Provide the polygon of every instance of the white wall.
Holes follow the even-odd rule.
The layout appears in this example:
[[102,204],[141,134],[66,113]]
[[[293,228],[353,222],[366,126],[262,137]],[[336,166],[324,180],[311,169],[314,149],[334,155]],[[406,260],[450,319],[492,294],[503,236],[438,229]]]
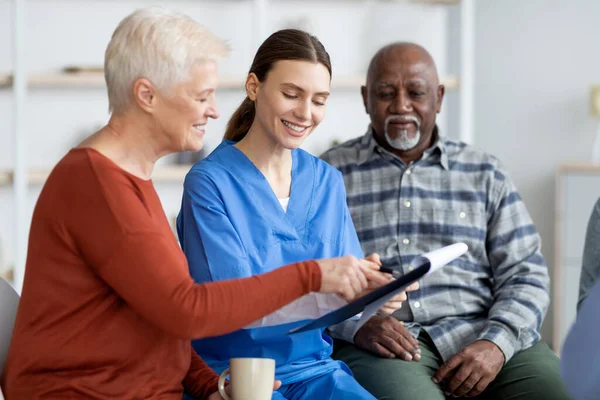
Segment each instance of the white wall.
[[[219,65],[222,76],[245,76],[256,50],[252,17],[253,1],[187,0],[149,2],[145,0],[28,0],[26,4],[26,64],[29,73],[57,72],[66,65],[102,65],[105,48],[115,27],[122,18],[135,9],[153,4],[161,4],[190,15],[231,43],[232,55]],[[307,29],[318,36],[331,54],[335,80],[350,75],[364,75],[369,59],[380,46],[396,40],[413,40],[430,49],[442,73],[446,72],[447,45],[446,40],[447,8],[368,1],[282,1],[274,0],[266,18],[268,33],[290,25]],[[107,102],[105,90],[100,88],[34,88],[29,91],[26,106],[27,163],[32,168],[51,168],[67,150],[107,121]],[[304,146],[308,150],[318,155],[328,148],[333,139],[346,140],[364,133],[368,123],[358,88],[352,89],[333,89],[325,120]],[[0,272],[12,261],[12,189],[0,185]],[[12,102],[10,90],[0,88],[0,170],[12,169]],[[209,124],[205,147],[211,151],[220,141],[228,117],[243,98],[242,90],[219,90],[218,97],[222,118]],[[0,0],[0,73],[8,73],[12,70],[11,37],[11,1]],[[178,212],[181,193],[181,183],[157,185],[169,218]],[[41,188],[30,185],[29,208],[31,212]]]
[[[600,22],[600,0],[482,0],[476,2],[476,100],[475,145],[498,156],[507,166],[526,203],[543,239],[545,256],[552,268],[554,260],[554,172],[561,161],[587,161],[590,156],[595,124],[588,112],[589,85],[600,82]],[[368,60],[378,46],[393,40],[415,40],[431,50],[442,73],[458,71],[459,12],[457,7],[449,7],[449,17],[444,9],[386,3],[329,0],[324,2],[277,1],[267,20],[271,30],[283,27],[284,23],[305,26],[320,37],[332,55],[334,76],[364,72]],[[27,19],[27,62],[30,72],[45,72],[70,64],[99,64],[111,32],[122,17],[135,8],[149,5],[147,1],[29,0]],[[28,105],[29,165],[49,168],[85,132],[106,121],[106,99],[103,89],[35,89],[29,95]],[[243,74],[248,68],[255,50],[251,37],[251,1],[226,2],[212,1],[171,1],[169,7],[189,13],[232,44],[232,57],[220,65],[223,75]],[[326,119],[306,144],[318,154],[335,138],[344,139],[362,134],[368,120],[363,111],[358,91],[334,90]],[[12,167],[11,106],[10,91],[0,89],[0,170]],[[11,189],[0,185],[0,264],[11,260]],[[11,70],[10,1],[0,0],[0,73]],[[219,96],[223,118],[211,124],[208,143],[212,149],[219,141],[226,119],[243,96],[240,92],[220,91]],[[452,137],[458,137],[457,94],[448,92],[444,107],[447,119],[442,115],[443,132]],[[167,185],[161,193],[171,216],[178,210],[179,193],[176,185]],[[552,318],[550,314],[544,326],[544,338],[550,342]],[[237,17],[235,26],[224,23],[233,16]],[[30,204],[35,202],[37,190],[33,188]]]
[[[476,121],[475,144],[499,157],[507,166],[523,197],[543,239],[543,253],[552,268],[554,261],[554,209],[555,171],[562,161],[582,162],[590,159],[592,142],[595,131],[595,122],[589,115],[589,86],[600,81],[600,47],[597,42],[600,37],[600,0],[484,0],[476,2]],[[551,314],[544,325],[544,338],[550,343],[552,320]]]

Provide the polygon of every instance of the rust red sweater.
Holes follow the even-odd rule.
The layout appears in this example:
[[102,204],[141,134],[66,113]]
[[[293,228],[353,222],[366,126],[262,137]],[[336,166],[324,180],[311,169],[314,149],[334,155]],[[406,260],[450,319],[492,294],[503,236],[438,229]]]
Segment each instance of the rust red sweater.
[[240,280],[224,281],[201,285],[195,284],[189,274],[186,260],[170,227],[152,183],[128,173],[93,149],[73,149],[57,164],[46,182],[35,208],[30,233],[24,287],[2,382],[6,400],[87,398],[96,399],[181,399],[184,389],[198,398],[205,398],[216,389],[217,376],[192,350],[190,340],[234,331],[320,287],[321,276],[319,266],[313,261],[286,266],[270,273]]

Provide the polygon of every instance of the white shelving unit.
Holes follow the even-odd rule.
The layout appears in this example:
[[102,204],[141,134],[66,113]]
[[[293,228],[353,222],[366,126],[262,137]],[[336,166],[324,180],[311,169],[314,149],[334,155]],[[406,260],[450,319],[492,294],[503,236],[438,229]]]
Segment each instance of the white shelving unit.
[[583,258],[583,251],[588,222],[594,206],[600,195],[600,165],[586,164],[566,164],[559,167],[556,176],[555,222],[555,240],[554,244],[555,258],[554,266],[552,302],[554,306],[553,321],[553,350],[559,354],[566,336],[576,317],[576,306],[579,295],[579,282]]
[[[12,129],[14,162],[11,168],[0,170],[0,189],[11,185],[14,208],[13,215],[12,259],[15,271],[3,271],[0,264],[0,276],[13,276],[14,287],[20,291],[23,279],[29,221],[27,215],[31,202],[30,192],[38,190],[49,174],[49,166],[31,169],[26,148],[30,142],[26,125],[27,119],[31,118],[25,111],[28,94],[33,98],[46,90],[52,90],[62,99],[70,95],[71,90],[87,92],[104,88],[104,79],[101,72],[89,73],[64,73],[60,68],[28,74],[26,62],[30,49],[26,48],[25,34],[28,27],[27,18],[31,18],[31,7],[49,7],[41,1],[29,0],[12,0],[12,42],[13,70],[0,71],[0,92],[12,92],[12,109],[13,123]],[[461,43],[460,59],[461,67],[460,76],[442,76],[442,83],[450,90],[457,90],[460,95],[460,139],[472,143],[474,94],[473,85],[474,35],[474,0],[345,0],[342,4],[355,4],[364,5],[366,9],[372,5],[403,3],[415,4],[418,9],[453,6],[460,7]],[[243,3],[248,5],[243,11],[251,10],[251,42],[257,47],[275,26],[273,16],[279,10],[302,5],[306,2],[289,0],[246,0],[242,2],[230,2],[237,5]],[[338,62],[334,67],[332,88],[336,90],[346,90],[359,97],[357,89],[364,83],[365,74],[350,73],[342,74],[338,66],[346,66]],[[153,180],[157,183],[181,182],[189,166],[169,166],[164,165],[156,168]],[[221,88],[241,91],[246,77],[226,72],[221,74]],[[304,10],[304,15],[313,16],[321,13],[322,2],[310,2],[311,10]],[[370,55],[359,49],[348,48],[350,61],[355,60],[358,51],[360,57]],[[229,10],[206,15],[209,22],[216,17],[229,18]],[[327,21],[328,34],[337,30],[338,20]],[[58,53],[68,51],[64,43],[56,43]],[[94,4],[106,12],[107,7],[97,0]],[[219,2],[212,0],[212,6],[224,9]],[[78,21],[74,21],[74,26],[85,29]],[[250,52],[247,44],[245,48],[236,50]],[[136,0],[137,6],[146,6],[141,2]],[[197,4],[203,1],[195,1],[188,4]],[[337,10],[337,2],[331,9]],[[356,46],[355,42],[346,46]],[[171,196],[179,195],[175,191]],[[249,66],[245,64],[242,71]],[[356,134],[360,134],[361,126]]]

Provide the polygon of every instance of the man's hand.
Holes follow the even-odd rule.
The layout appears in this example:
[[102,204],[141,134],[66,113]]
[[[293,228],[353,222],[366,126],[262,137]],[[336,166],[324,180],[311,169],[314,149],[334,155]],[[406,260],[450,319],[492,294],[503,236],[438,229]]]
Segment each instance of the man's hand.
[[419,361],[421,358],[421,352],[418,342],[404,326],[402,322],[398,321],[394,316],[380,316],[376,315],[372,317],[359,329],[354,338],[354,342],[358,347],[372,352],[384,358],[395,358],[397,357],[406,361]]
[[[417,290],[419,287],[419,282],[415,282],[407,287],[406,290],[396,295],[383,305],[381,309],[378,310],[378,314],[385,315],[389,315],[401,308],[403,302],[407,301],[407,297],[406,292]],[[361,293],[361,297],[371,292],[381,286],[380,284],[369,281],[368,288]],[[379,266],[381,266],[380,256],[376,253],[373,253],[368,256],[365,259],[374,263]],[[386,279],[387,283],[393,281],[394,279],[390,274],[381,272],[376,272]]]
[[445,383],[442,387],[446,396],[462,397],[460,396],[474,397],[482,393],[487,387],[496,377],[504,364],[505,358],[500,348],[490,341],[484,340],[479,340],[461,350],[441,366],[432,379],[436,383]]
[[408,300],[407,294],[406,292],[414,291],[419,289],[419,282],[414,282],[403,291],[393,297],[384,304],[377,312],[377,314],[382,315],[390,315],[402,307],[402,304]]

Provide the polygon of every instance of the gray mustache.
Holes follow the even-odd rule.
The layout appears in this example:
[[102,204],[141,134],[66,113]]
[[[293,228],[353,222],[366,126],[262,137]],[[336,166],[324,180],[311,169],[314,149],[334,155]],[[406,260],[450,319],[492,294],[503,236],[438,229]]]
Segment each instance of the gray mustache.
[[420,129],[420,123],[419,119],[413,116],[390,116],[386,118],[385,123],[387,125],[392,121],[402,122],[403,123],[412,122],[416,124],[418,130],[419,127]]

